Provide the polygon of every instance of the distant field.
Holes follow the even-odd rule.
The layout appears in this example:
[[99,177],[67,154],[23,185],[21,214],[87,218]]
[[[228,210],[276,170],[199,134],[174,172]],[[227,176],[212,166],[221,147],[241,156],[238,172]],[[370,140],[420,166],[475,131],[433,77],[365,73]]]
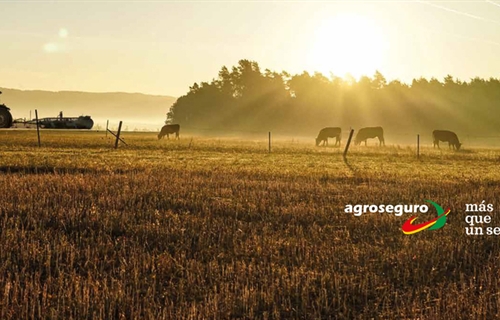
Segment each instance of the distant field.
[[[156,133],[123,133],[128,145],[113,149],[113,141],[102,132],[42,131],[42,149],[36,146],[36,132],[32,130],[0,130],[0,318],[124,319],[135,318],[153,319],[290,318],[310,319],[327,318],[491,319],[500,317],[499,275],[500,242],[496,236],[465,236],[465,204],[485,201],[499,208],[500,172],[500,149],[466,148],[459,152],[422,147],[420,160],[416,158],[414,145],[406,145],[352,147],[346,164],[341,157],[343,148],[323,148],[289,139],[273,141],[273,152],[269,155],[267,139],[248,140],[207,138],[184,136],[180,141],[156,140]],[[344,212],[345,204],[423,204],[426,198],[452,209],[443,229],[404,235],[400,227],[410,214],[398,217],[392,214],[367,213],[358,218]],[[493,211],[491,226],[500,226],[500,220]],[[435,217],[431,210],[421,221]]]

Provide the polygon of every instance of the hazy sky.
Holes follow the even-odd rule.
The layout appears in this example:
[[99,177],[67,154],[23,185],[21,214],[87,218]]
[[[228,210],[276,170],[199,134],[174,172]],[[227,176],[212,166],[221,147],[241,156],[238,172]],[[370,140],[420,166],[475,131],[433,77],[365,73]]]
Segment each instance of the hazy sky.
[[398,79],[406,82],[421,76],[442,78],[449,74],[466,81],[473,77],[500,77],[500,1],[259,1],[30,1],[0,1],[0,87],[24,89],[139,92],[179,96],[185,93],[194,82],[209,81],[216,76],[222,65],[233,66],[241,59],[256,60],[263,69],[295,73],[318,70],[328,75],[330,71],[341,77],[347,72],[356,76],[373,73],[378,68],[389,80]]

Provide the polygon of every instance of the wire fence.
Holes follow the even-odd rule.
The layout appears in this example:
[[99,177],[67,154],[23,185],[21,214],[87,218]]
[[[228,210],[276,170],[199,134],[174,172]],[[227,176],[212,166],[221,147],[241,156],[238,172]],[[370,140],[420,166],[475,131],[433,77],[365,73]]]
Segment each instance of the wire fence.
[[[199,134],[204,133],[216,136],[236,136],[240,135],[243,138],[247,136],[258,137],[265,139],[268,137],[268,133],[271,132],[274,138],[293,139],[298,141],[303,140],[313,140],[317,137],[319,130],[315,133],[311,132],[304,132],[298,133],[282,130],[265,129],[259,130],[224,129],[207,128],[197,127],[181,127],[181,132],[185,132],[191,134]],[[384,137],[387,144],[397,144],[403,142],[410,144],[417,144],[417,135],[420,135],[420,144],[433,144],[433,138],[432,131],[398,132],[393,132],[384,129]],[[497,143],[500,148],[500,132],[497,134],[486,134],[479,132],[474,133],[467,133],[463,134],[457,133],[460,142],[464,144],[473,143],[471,144],[490,143]],[[342,128],[341,133],[341,141],[347,141],[351,129],[354,129],[354,139],[359,129],[353,128]]]
[[[232,138],[240,140],[259,141],[266,142],[270,153],[272,150],[273,140],[277,142],[307,144],[314,146],[319,131],[299,132],[292,132],[288,130],[277,130],[262,128],[261,130],[249,129],[219,128],[205,127],[181,126],[180,135],[192,138]],[[433,140],[432,131],[427,130],[418,132],[397,132],[389,130],[384,130],[384,138],[386,146],[409,146],[417,149],[429,147],[433,147]],[[500,148],[500,134],[486,134],[480,131],[476,132],[458,133],[458,137],[463,149],[477,147]],[[346,146],[351,129],[354,129],[353,141],[355,140],[358,129],[350,127],[341,128],[341,146]],[[155,131],[127,131],[122,129],[122,134],[133,133],[145,133],[156,134],[160,131],[160,127]],[[380,144],[379,139],[375,138],[367,140],[367,146],[377,146]],[[448,148],[448,143],[441,141],[440,148]],[[91,132],[108,132],[107,129],[100,128]],[[115,127],[110,125],[109,129],[113,131],[118,131]],[[329,137],[333,142],[335,137]],[[364,147],[364,141],[361,146]],[[36,129],[36,125],[32,129]]]

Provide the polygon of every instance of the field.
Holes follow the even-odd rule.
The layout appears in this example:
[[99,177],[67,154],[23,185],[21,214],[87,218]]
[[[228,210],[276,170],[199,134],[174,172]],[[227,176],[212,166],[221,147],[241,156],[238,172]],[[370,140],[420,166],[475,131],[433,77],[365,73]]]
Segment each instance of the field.
[[[347,164],[343,161],[341,148],[318,148],[313,145],[289,140],[274,141],[271,155],[267,150],[267,141],[186,137],[179,141],[156,141],[155,133],[123,133],[128,145],[113,149],[112,141],[99,132],[42,131],[42,148],[36,147],[36,132],[27,130],[0,131],[0,188],[0,319],[50,318],[67,319],[222,319],[226,318],[371,319],[491,319],[500,317],[500,286],[499,282],[500,244],[496,236],[466,236],[465,204],[484,201],[498,207],[500,149],[469,148],[459,152],[423,147],[420,159],[415,158],[415,146],[351,147]],[[446,225],[440,229],[405,236],[400,227],[410,214],[368,213],[358,217],[343,211],[347,204],[423,204],[426,198],[452,209]],[[419,222],[436,217],[433,209],[419,216]],[[500,221],[493,212],[491,226],[500,226]]]

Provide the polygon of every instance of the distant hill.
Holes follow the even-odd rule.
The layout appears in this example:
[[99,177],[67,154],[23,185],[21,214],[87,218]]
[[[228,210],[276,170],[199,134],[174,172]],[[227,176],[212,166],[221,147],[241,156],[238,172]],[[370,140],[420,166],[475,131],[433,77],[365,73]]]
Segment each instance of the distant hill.
[[170,96],[162,96],[137,93],[99,93],[64,91],[57,92],[33,90],[23,90],[0,88],[1,93],[0,98],[0,103],[4,103],[9,107],[14,118],[29,118],[31,109],[31,117],[35,117],[34,109],[38,109],[39,118],[48,117],[56,117],[61,110],[66,117],[85,115],[90,115],[95,123],[94,128],[100,126],[105,128],[106,120],[110,120],[110,127],[116,127],[119,121],[123,121],[123,126],[129,130],[140,129],[156,130],[161,127],[166,119],[166,114],[177,98]]

